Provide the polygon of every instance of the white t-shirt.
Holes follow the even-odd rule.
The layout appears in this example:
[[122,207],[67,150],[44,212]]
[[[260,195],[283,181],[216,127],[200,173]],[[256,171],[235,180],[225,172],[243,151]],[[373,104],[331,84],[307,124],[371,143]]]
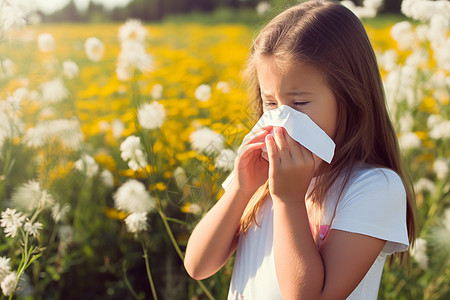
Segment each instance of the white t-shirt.
[[[408,250],[409,244],[406,222],[406,196],[404,187],[400,178],[394,171],[383,168],[366,168],[355,171],[337,206],[334,221],[330,224],[332,218],[339,189],[337,184],[332,189],[322,213],[320,231],[320,241],[324,239],[330,228],[362,234],[382,239],[388,241],[366,275],[347,299],[371,300],[377,298],[383,268],[387,256],[395,252],[402,252]],[[270,300],[282,299],[275,271],[273,243],[273,214],[272,199],[270,194],[257,214],[257,222],[260,226],[253,224],[245,234],[241,234],[236,252],[236,257],[227,300]],[[311,224],[313,216],[312,209],[307,209]],[[226,189],[230,182],[229,178],[221,185]],[[312,189],[314,182],[314,177],[308,190]]]

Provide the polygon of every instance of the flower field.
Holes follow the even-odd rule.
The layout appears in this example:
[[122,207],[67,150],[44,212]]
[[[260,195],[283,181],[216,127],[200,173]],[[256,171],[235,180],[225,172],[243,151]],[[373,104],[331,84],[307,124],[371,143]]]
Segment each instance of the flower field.
[[[3,33],[0,56],[0,204],[1,218],[0,251],[0,280],[3,294],[21,299],[133,299],[226,299],[233,263],[232,259],[217,275],[201,282],[190,279],[183,267],[182,258],[187,239],[196,223],[223,194],[221,184],[232,169],[238,146],[256,120],[250,114],[246,90],[241,73],[256,28],[243,25],[156,24],[143,26],[137,20],[122,24],[83,24],[33,25]],[[419,238],[412,254],[410,271],[395,265],[384,270],[379,299],[448,299],[450,295],[450,191],[449,172],[450,137],[449,104],[450,87],[449,28],[433,32],[433,21],[411,22],[406,21],[377,28],[367,25],[367,30],[378,56],[390,109],[416,193]]]

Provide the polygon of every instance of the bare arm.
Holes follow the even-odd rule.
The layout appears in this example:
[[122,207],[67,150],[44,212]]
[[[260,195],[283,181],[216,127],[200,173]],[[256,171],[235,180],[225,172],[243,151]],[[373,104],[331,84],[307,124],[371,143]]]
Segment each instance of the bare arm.
[[267,139],[269,163],[269,186],[274,205],[274,256],[276,273],[283,299],[345,299],[359,283],[368,271],[385,244],[386,241],[368,236],[336,230],[331,230],[328,234],[320,249],[318,249],[312,237],[304,199],[310,181],[314,170],[314,160],[311,153],[295,141],[288,135],[283,135],[283,131],[275,130],[275,139],[269,135]]
[[188,242],[184,263],[186,269],[190,276],[196,279],[203,279],[212,275],[216,272],[224,265],[236,248],[238,239],[237,232],[241,217],[249,200],[254,193],[268,178],[268,164],[266,160],[261,157],[261,149],[264,144],[264,138],[270,132],[271,126],[253,131],[245,137],[243,142],[238,151],[238,155],[234,165],[235,176],[230,187],[216,204],[199,223],[194,230]]

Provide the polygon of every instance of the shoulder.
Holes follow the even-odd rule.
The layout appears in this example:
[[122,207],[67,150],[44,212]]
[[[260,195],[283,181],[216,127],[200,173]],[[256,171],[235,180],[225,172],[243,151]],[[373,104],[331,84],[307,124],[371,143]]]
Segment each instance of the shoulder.
[[[351,178],[345,191],[342,195],[336,207],[335,217],[332,228],[368,235],[389,241],[387,248],[389,253],[397,251],[404,251],[408,245],[408,241],[406,225],[406,190],[401,178],[395,171],[385,168],[375,168],[371,167],[357,170],[353,173]],[[396,243],[394,248],[392,243]]]
[[403,182],[400,176],[394,171],[388,168],[372,167],[367,167],[358,170],[353,173],[348,183],[348,188],[345,194],[347,197],[356,196],[360,194],[378,192],[384,194],[394,193],[397,197],[406,194]]

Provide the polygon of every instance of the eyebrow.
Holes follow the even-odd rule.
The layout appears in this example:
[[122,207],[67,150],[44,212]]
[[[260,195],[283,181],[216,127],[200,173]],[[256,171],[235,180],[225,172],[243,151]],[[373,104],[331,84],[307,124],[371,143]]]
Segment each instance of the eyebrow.
[[[309,95],[313,94],[312,92],[308,92],[299,90],[292,90],[285,94],[290,96],[295,95]],[[271,95],[269,95],[263,91],[261,89],[261,95],[265,97],[269,96]]]

